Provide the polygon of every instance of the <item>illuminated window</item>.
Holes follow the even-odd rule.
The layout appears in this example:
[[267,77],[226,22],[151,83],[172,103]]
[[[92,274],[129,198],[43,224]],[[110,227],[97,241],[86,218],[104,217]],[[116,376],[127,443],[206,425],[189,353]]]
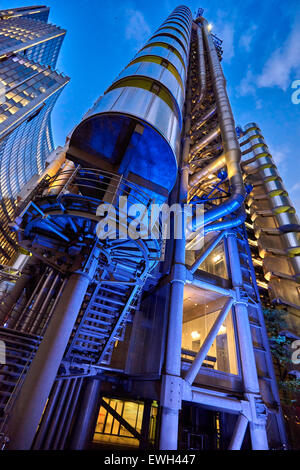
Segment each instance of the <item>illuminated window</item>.
[[15,106],[12,106],[12,107],[7,110],[12,114],[15,114],[18,110],[19,108]]
[[[139,440],[132,435],[129,431],[102,406],[101,405],[99,413],[94,435],[93,442],[97,443],[119,445],[117,446],[135,447],[139,447]],[[103,398],[103,400],[125,420],[139,433],[141,432],[144,409],[144,405],[142,402],[132,401],[126,401],[118,399],[108,398]],[[153,402],[151,409],[149,436],[150,442],[154,442],[156,426],[157,410],[157,406],[156,402]]]
[[[228,279],[228,274],[223,240],[212,252],[201,264],[198,269],[209,273],[222,278]],[[204,247],[200,250],[186,250],[186,263],[191,266],[201,255],[207,248],[210,242],[205,239],[205,243]]]
[[[213,292],[209,292],[192,286],[185,286],[182,338],[182,360],[191,363],[200,349],[218,316],[227,299]],[[238,374],[236,347],[234,328],[232,314],[230,311],[220,328],[220,329],[203,363],[202,367],[208,370],[216,370],[232,374]]]

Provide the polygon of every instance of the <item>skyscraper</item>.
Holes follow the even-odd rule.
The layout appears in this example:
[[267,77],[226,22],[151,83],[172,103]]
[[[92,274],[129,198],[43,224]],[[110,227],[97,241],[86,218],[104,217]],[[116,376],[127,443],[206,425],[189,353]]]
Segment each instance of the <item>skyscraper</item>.
[[34,176],[38,177],[44,170],[47,156],[53,151],[53,144],[50,117],[54,105],[68,78],[58,73],[55,68],[59,51],[66,31],[47,23],[50,8],[42,7],[25,7],[17,9],[0,11],[0,218],[1,222],[0,231],[1,248],[0,253],[0,262],[7,265],[17,250],[17,244],[14,236],[9,229],[8,224],[14,220],[16,205],[16,199],[21,190]]
[[14,226],[19,245],[33,254],[27,262],[27,271],[16,280],[10,303],[2,314],[1,340],[8,354],[1,371],[3,378],[0,392],[2,412],[1,430],[4,448],[13,449],[41,449],[132,448],[169,450],[180,449],[279,449],[288,446],[246,226],[245,198],[257,194],[249,183],[245,184],[241,167],[241,150],[221,67],[222,41],[212,33],[201,8],[194,19],[188,7],[181,6],[175,9],[83,118],[68,139],[66,151],[59,151],[30,196],[20,203]]

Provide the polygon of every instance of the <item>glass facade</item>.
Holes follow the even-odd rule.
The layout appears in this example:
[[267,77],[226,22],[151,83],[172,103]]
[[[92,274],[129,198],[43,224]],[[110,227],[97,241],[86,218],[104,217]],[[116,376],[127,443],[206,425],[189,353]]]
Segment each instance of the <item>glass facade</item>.
[[[213,292],[210,294],[198,288],[187,286],[185,288],[183,317],[182,340],[182,358],[184,362],[191,363],[200,349],[206,339],[220,312],[225,302],[224,297]],[[233,317],[232,313],[229,313],[223,323],[204,361],[202,368],[209,370],[219,371],[235,375],[238,374],[238,369]]]
[[0,58],[8,54],[15,52],[21,52],[29,58],[43,65],[47,65],[55,68],[60,48],[66,32],[55,25],[49,24],[39,20],[34,20],[22,17],[18,17],[0,21]]
[[[15,237],[8,226],[15,216],[16,204],[16,197],[22,188],[33,176],[41,173],[44,167],[44,162],[47,156],[53,149],[53,142],[51,133],[50,116],[51,112],[59,94],[57,93],[50,98],[33,119],[27,119],[4,139],[0,142],[0,217],[1,223],[0,242],[2,249],[0,259],[2,263],[9,261],[16,248]],[[33,154],[36,158],[31,158]]]
[[30,6],[28,7],[24,7],[7,10],[0,10],[0,20],[5,20],[16,17],[20,17],[25,18],[47,22],[49,15],[49,8],[45,6]]
[[[99,412],[93,440],[95,444],[99,443],[107,445],[113,445],[115,448],[124,446],[127,447],[139,447],[139,440],[133,436],[133,434],[121,424],[119,420],[115,417],[103,406],[101,406]],[[103,398],[103,401],[109,405],[113,410],[131,426],[137,433],[141,434],[144,409],[144,403],[136,401],[127,401],[111,398]],[[156,402],[153,402],[151,407],[149,431],[149,440],[153,445],[155,437],[157,414],[158,407]]]
[[51,131],[50,115],[57,98],[69,79],[54,70],[60,48],[66,31],[46,23],[50,9],[43,7],[35,7],[0,12],[0,169],[0,219],[1,223],[0,232],[0,263],[7,264],[17,249],[14,235],[9,228],[9,223],[15,218],[16,200],[21,190],[31,179],[35,175],[39,175],[43,172],[47,156],[54,149]]

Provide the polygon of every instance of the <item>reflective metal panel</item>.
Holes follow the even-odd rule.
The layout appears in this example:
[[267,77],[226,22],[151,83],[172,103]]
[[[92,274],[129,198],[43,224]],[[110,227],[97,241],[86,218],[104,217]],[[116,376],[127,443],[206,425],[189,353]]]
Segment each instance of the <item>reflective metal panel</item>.
[[141,57],[152,55],[153,56],[160,57],[167,60],[175,67],[183,82],[184,84],[186,74],[185,69],[182,63],[175,53],[174,53],[170,50],[166,48],[157,46],[153,46],[145,49],[139,52],[135,57],[135,59]]
[[132,127],[130,123],[133,117],[145,127],[132,135],[131,142],[126,151],[127,157],[130,162],[127,170],[132,172],[169,190],[173,187],[177,173],[176,157],[179,155],[180,134],[179,122],[174,112],[161,98],[149,91],[140,88],[130,87],[122,87],[110,91],[102,97],[87,115],[85,120],[77,127],[71,138],[71,146],[99,158],[99,164],[101,168],[101,161],[106,159],[114,163],[118,162],[118,154],[123,155],[122,146],[119,150],[120,135]]
[[187,45],[183,38],[178,32],[173,29],[168,28],[164,28],[164,29],[159,30],[156,34],[151,37],[151,39],[154,39],[161,36],[166,36],[176,40],[175,42],[178,42],[185,52],[186,56],[187,55],[188,49]]
[[170,92],[174,98],[177,102],[178,110],[179,114],[181,114],[181,110],[183,106],[184,100],[182,89],[179,83],[174,76],[169,70],[162,66],[158,64],[151,62],[140,62],[132,65],[125,69],[119,76],[115,83],[125,77],[132,76],[144,76],[149,77],[163,84]]
[[281,213],[277,213],[276,215],[276,219],[278,223],[279,228],[286,230],[294,230],[298,228],[299,227],[300,228],[298,219],[296,215],[292,213],[287,212],[283,212]]
[[187,55],[185,49],[181,46],[177,40],[171,37],[163,35],[158,35],[160,36],[153,37],[146,43],[149,44],[160,42],[168,44],[173,47],[178,51],[182,58],[182,59],[186,66],[187,66]]
[[183,21],[177,20],[176,22],[176,19],[171,19],[166,21],[161,25],[165,27],[166,27],[170,26],[175,27],[181,30],[187,39],[188,38],[190,37],[190,30]]
[[187,51],[188,47],[188,40],[187,36],[184,31],[183,32],[180,28],[176,28],[176,26],[168,25],[167,25],[159,28],[155,33],[155,35],[158,34],[164,34],[166,33],[174,35],[183,43]]

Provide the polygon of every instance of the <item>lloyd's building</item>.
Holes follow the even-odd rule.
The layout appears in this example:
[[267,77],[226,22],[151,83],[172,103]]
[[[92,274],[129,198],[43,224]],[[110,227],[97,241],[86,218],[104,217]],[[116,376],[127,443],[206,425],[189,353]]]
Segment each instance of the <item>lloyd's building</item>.
[[[55,93],[46,101],[34,119],[44,119],[31,136],[30,145],[36,145],[33,174],[39,175],[19,196],[8,228],[15,247],[22,250],[22,255],[7,258],[2,274],[8,287],[2,300],[0,338],[6,350],[6,359],[0,370],[0,429],[3,449],[144,449],[153,450],[283,449],[289,446],[264,319],[262,301],[269,305],[282,304],[288,308],[290,335],[299,334],[299,222],[258,126],[254,123],[236,130],[221,65],[222,41],[212,34],[201,8],[195,18],[185,5],[174,10],[69,135],[64,149],[57,149],[47,167],[36,149],[52,150],[51,144],[37,144],[37,139],[50,133],[47,102],[55,102]],[[49,69],[41,59],[27,53],[21,56],[26,71],[35,66],[35,73],[53,80],[53,86],[62,87],[66,80]],[[1,26],[10,34],[17,21],[37,21],[2,12]],[[167,225],[153,207],[178,204]],[[32,34],[58,35],[58,31],[47,30],[44,16],[33,25]],[[105,218],[107,225],[114,228],[114,235],[99,236],[99,227]],[[145,235],[136,237],[127,235],[128,222]],[[18,51],[16,56],[5,56],[0,65],[20,60]],[[181,236],[174,236],[176,221],[181,220]],[[3,198],[3,208],[14,198],[13,194]],[[134,216],[137,206],[140,210],[137,224]],[[47,7],[34,7],[44,15]],[[151,230],[146,231],[151,213]],[[29,146],[25,142],[23,159]]]

